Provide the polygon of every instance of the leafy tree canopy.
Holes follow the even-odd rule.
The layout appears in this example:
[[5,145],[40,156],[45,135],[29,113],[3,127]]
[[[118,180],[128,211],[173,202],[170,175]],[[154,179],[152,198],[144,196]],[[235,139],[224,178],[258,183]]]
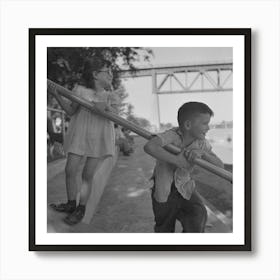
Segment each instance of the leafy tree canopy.
[[136,116],[133,111],[134,111],[134,106],[130,104],[127,105],[126,118],[127,120],[143,128],[149,130],[151,129],[151,125],[150,121],[144,118]]
[[[130,104],[124,102],[124,101],[128,95],[125,90],[125,89],[121,84],[119,74],[122,69],[134,71],[138,68],[134,64],[139,61],[148,61],[153,54],[151,50],[147,48],[135,47],[101,47],[97,48],[93,47],[49,47],[47,50],[47,74],[48,78],[69,89],[72,89],[75,83],[79,83],[83,69],[83,66],[86,59],[93,56],[97,56],[102,58],[109,62],[113,73],[113,80],[112,85],[114,89],[118,89],[118,93],[121,101],[119,108],[119,114],[127,117],[127,119],[144,128],[149,128],[150,125],[149,121],[135,116],[133,112],[134,107]],[[58,108],[59,106],[56,101],[52,96],[48,96],[48,105],[51,107]]]
[[110,62],[113,73],[113,88],[118,88],[121,82],[118,74],[121,69],[136,70],[135,63],[139,61],[140,59],[148,62],[152,54],[151,50],[147,48],[135,47],[101,47],[97,48],[91,47],[48,47],[47,54],[48,78],[71,89],[74,83],[79,82],[83,68],[84,62],[87,58],[94,56],[100,57]]
[[172,123],[160,123],[160,130],[163,131],[170,129],[175,126],[172,125]]

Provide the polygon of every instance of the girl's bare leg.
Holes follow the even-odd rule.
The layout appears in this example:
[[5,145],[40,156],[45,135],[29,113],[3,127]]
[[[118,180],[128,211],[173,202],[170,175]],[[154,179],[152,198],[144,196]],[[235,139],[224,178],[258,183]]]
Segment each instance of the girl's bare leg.
[[80,200],[80,204],[85,205],[86,205],[87,202],[91,192],[93,179],[94,175],[96,172],[100,164],[100,163],[104,160],[100,158],[96,158],[88,157],[85,164],[82,174],[82,184]]
[[102,159],[98,158],[94,158],[88,157],[85,164],[82,174],[82,182],[80,200],[79,204],[73,213],[68,216],[64,219],[65,222],[70,225],[74,225],[80,222],[83,218],[84,217],[86,204],[90,195],[92,187],[92,183],[94,175],[98,168],[100,163],[102,162]]
[[65,170],[66,180],[66,184],[67,196],[68,200],[76,200],[77,192],[77,177],[78,169],[82,159],[82,156],[77,154],[69,153],[68,156],[66,165]]
[[60,212],[64,212],[71,213],[75,210],[76,206],[77,186],[77,182],[76,178],[80,162],[81,162],[82,156],[71,153],[69,153],[67,159],[65,170],[66,180],[66,188],[68,203],[52,204],[50,205],[53,209]]

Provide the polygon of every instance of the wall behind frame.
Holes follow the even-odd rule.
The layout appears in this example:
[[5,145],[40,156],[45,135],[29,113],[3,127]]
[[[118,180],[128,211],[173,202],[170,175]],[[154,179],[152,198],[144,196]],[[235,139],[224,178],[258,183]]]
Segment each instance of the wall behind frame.
[[[190,279],[279,279],[279,220],[279,102],[279,14],[280,6],[279,1],[269,1],[142,1],[104,2],[52,1],[1,1],[1,92],[1,191],[0,195],[1,219],[1,266],[0,275],[2,279]],[[62,28],[67,27],[93,28],[117,27],[192,28],[197,27],[208,28],[230,28],[249,27],[253,28],[252,41],[252,134],[253,144],[252,151],[253,227],[252,227],[254,253],[206,252],[155,253],[95,252],[40,253],[28,252],[28,74],[28,27]]]

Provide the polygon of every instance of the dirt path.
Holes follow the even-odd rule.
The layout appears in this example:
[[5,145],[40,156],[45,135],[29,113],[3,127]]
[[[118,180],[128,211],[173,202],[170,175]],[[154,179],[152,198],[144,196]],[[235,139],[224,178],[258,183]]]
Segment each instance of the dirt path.
[[148,179],[151,175],[153,170],[153,162],[152,158],[143,152],[143,146],[144,140],[138,137],[135,140],[136,148],[134,153],[127,157],[120,155],[116,165],[114,168],[92,221],[90,228],[91,232],[153,232],[153,218],[151,201],[150,196],[150,187]]
[[[92,221],[89,225],[82,223],[72,227],[68,226],[61,221],[64,215],[48,209],[48,220],[56,232],[90,232],[115,233],[120,232],[133,233],[142,233],[153,232],[154,221],[150,195],[150,183],[148,179],[151,177],[154,165],[154,159],[148,155],[143,150],[143,146],[146,141],[142,138],[136,136],[135,141],[135,152],[127,157],[120,155],[111,175],[94,215]],[[51,201],[65,200],[64,176],[62,172],[48,182],[48,200]],[[215,221],[214,215],[210,225],[207,229],[207,232],[225,232],[229,230],[219,222]],[[201,182],[206,181],[217,184],[215,177],[211,176],[205,181],[203,173],[198,172],[197,175]],[[207,186],[203,183],[200,187],[206,193]],[[222,188],[221,185],[224,181],[218,181],[218,188]],[[227,187],[225,193],[230,192]],[[211,193],[206,195],[211,198]],[[217,193],[213,192],[216,198]],[[220,193],[220,189],[215,191]]]

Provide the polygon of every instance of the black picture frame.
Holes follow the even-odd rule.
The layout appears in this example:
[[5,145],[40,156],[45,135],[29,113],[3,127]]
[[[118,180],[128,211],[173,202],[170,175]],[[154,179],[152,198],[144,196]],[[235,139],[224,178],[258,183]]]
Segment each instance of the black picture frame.
[[[32,251],[252,251],[251,242],[251,29],[247,28],[224,28],[208,29],[204,28],[190,29],[61,29],[39,28],[31,28],[29,31],[29,250]],[[191,245],[170,245],[166,244],[162,245],[141,245],[137,244],[129,245],[94,245],[90,244],[86,245],[76,245],[71,244],[67,245],[57,244],[49,245],[36,243],[36,223],[35,219],[36,215],[35,209],[36,185],[35,187],[36,171],[36,147],[35,130],[36,120],[35,116],[36,110],[36,86],[35,82],[36,72],[35,64],[36,56],[36,36],[44,36],[47,35],[55,35],[59,36],[70,35],[88,35],[92,36],[97,35],[149,35],[153,36],[162,35],[179,35],[183,36],[190,35],[216,35],[220,36],[233,35],[239,35],[244,36],[244,99],[245,103],[244,114],[245,118],[244,131],[245,138],[244,140],[245,146],[244,161],[245,173],[244,182],[244,220],[245,224],[244,229],[244,244],[238,245],[229,244],[227,245],[203,245],[199,244]]]

